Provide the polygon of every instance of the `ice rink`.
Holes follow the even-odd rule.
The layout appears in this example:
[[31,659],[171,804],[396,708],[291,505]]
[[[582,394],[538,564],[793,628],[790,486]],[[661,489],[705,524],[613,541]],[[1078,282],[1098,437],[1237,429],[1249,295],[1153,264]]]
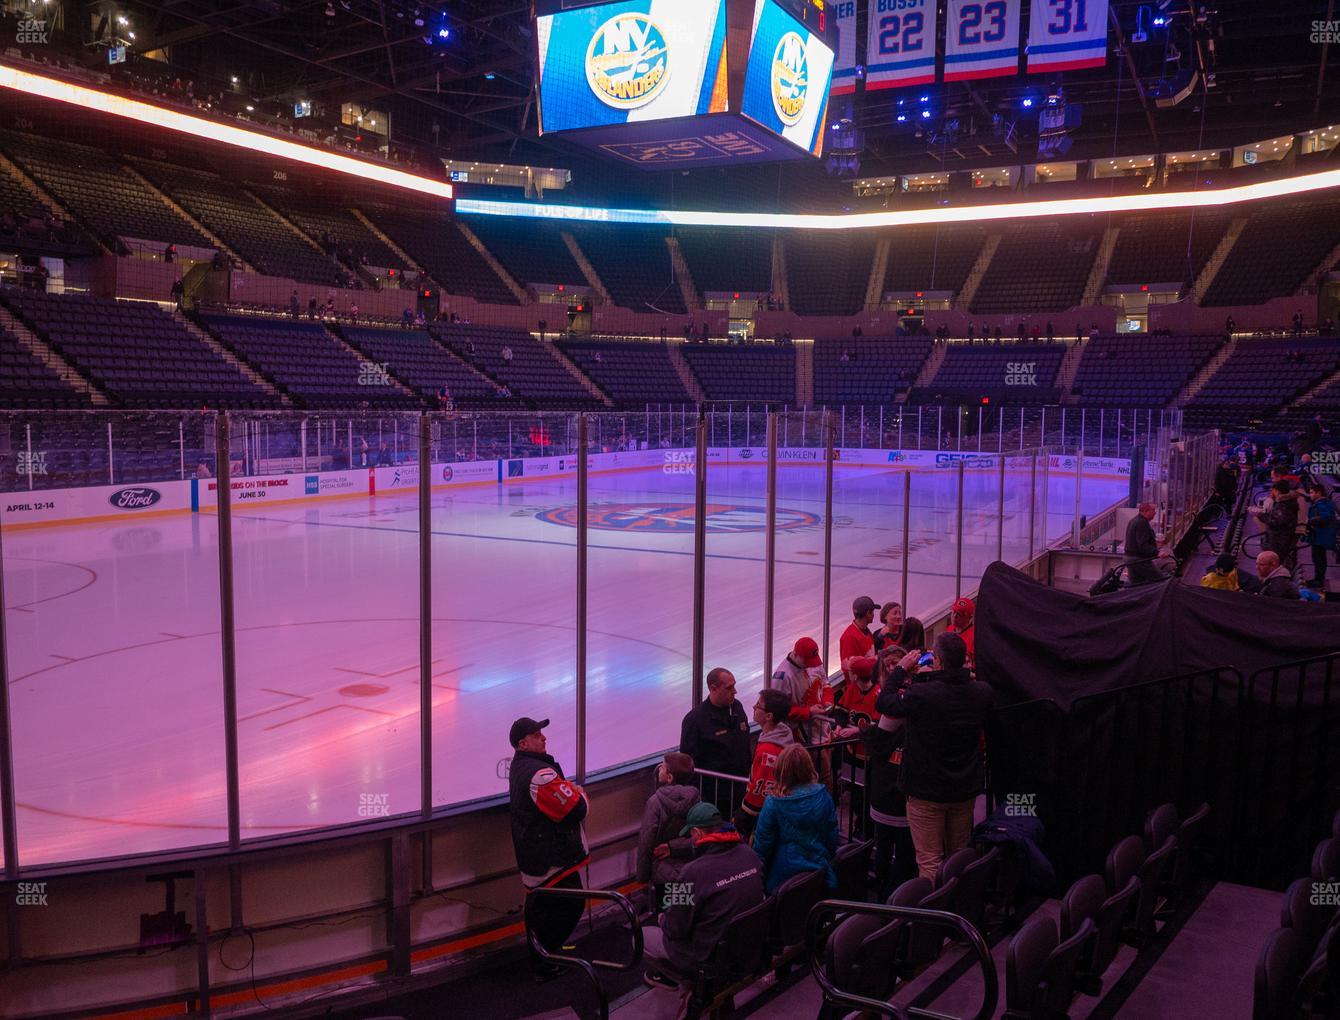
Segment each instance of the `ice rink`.
[[[217,520],[203,513],[5,532],[3,555],[20,852],[25,864],[144,852],[227,840]],[[235,505],[233,514],[241,821],[244,840],[419,809],[418,504],[412,491],[273,506]],[[555,478],[433,492],[433,797],[439,806],[501,793],[499,761],[510,756],[506,727],[519,714],[551,718],[549,749],[571,770],[574,756],[576,537],[574,480]],[[590,476],[587,769],[596,770],[675,744],[690,697],[693,555],[693,476],[645,470]],[[747,709],[763,675],[765,467],[751,464],[708,471],[706,662],[734,670]],[[835,471],[831,652],[857,595],[897,600],[901,589],[904,470],[848,467]],[[779,467],[774,660],[802,633],[822,639],[824,492],[821,466]],[[908,610],[924,617],[944,608],[954,595],[958,496],[955,470],[912,472]],[[983,469],[965,474],[963,565],[965,591],[996,556],[1000,475]],[[1069,534],[1075,502],[1074,474],[1038,474],[1035,545]],[[1029,471],[1006,474],[1002,540],[1006,561],[1022,562],[1029,548]],[[1124,479],[1089,475],[1081,488],[1084,513],[1106,508],[1124,497]]]

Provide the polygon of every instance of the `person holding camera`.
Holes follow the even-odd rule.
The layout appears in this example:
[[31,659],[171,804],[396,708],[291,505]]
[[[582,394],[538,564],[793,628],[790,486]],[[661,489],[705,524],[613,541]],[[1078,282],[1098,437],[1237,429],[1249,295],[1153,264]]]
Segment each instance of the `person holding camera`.
[[993,704],[993,692],[987,684],[975,680],[966,665],[967,649],[961,635],[946,632],[936,639],[933,654],[912,649],[899,662],[883,686],[876,705],[881,715],[905,721],[905,742],[902,763],[902,787],[907,799],[907,814],[920,875],[934,882],[943,859],[968,845],[971,833],[975,798],[983,784],[982,735]]

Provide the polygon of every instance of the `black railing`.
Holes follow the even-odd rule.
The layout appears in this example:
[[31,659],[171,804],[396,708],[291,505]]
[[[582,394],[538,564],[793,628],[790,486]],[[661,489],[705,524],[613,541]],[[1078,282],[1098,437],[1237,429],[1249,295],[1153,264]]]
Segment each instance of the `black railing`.
[[825,1005],[838,1016],[850,1010],[865,1011],[901,1020],[912,1017],[946,1019],[946,1014],[911,1006],[906,1006],[854,994],[838,988],[830,978],[825,964],[824,944],[829,934],[827,920],[838,916],[859,914],[885,918],[890,922],[900,918],[921,925],[952,930],[971,950],[982,973],[983,989],[982,1003],[970,1020],[987,1020],[994,1015],[999,995],[997,970],[989,948],[980,932],[964,918],[948,912],[911,907],[838,900],[824,900],[814,906],[809,915],[807,927],[807,947],[812,973],[823,994]]
[[[630,971],[641,964],[644,950],[642,930],[632,903],[620,893],[610,890],[541,887],[529,891],[525,903],[524,917],[527,941],[532,952],[543,962],[580,971],[585,974],[597,997],[597,1009],[594,1015],[603,1020],[608,1020],[609,1014],[608,994],[597,970]],[[593,900],[606,901],[617,905],[628,921],[632,945],[632,956],[626,961],[589,960],[579,956],[552,952],[542,945],[534,930],[534,912],[536,904],[545,899],[576,899],[585,902]]]

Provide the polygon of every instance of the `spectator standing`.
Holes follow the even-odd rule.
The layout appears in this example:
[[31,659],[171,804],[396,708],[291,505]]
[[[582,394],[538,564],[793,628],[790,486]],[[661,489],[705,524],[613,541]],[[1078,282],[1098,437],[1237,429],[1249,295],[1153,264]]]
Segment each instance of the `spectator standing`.
[[[528,895],[538,888],[582,888],[580,869],[590,861],[583,826],[589,807],[583,788],[567,780],[556,760],[547,754],[544,729],[550,721],[521,717],[512,724],[508,737],[514,752],[509,771],[510,818],[513,844],[518,868]],[[576,926],[585,905],[581,899],[538,901],[532,911],[533,929],[542,947],[551,951],[560,948]],[[543,968],[533,959],[532,966],[545,977],[558,968]]]
[[[682,723],[679,751],[691,757],[698,772],[705,770],[732,776],[748,777],[751,765],[749,723],[745,711],[736,698],[736,680],[729,670],[719,667],[711,670],[706,676],[707,695],[701,703],[684,716]],[[742,795],[735,792],[736,784],[714,780],[704,785],[704,789],[712,791],[711,799],[725,815],[733,811]]]
[[1218,556],[1211,568],[1203,577],[1200,582],[1200,586],[1205,588],[1237,592],[1241,590],[1234,556],[1229,553],[1223,553]]
[[1237,491],[1239,474],[1236,460],[1232,458],[1226,458],[1216,470],[1214,484],[1217,496],[1221,505],[1227,510],[1231,511]]
[[959,634],[945,633],[936,638],[932,673],[913,676],[920,652],[908,652],[889,676],[876,703],[881,714],[906,721],[903,761],[903,790],[907,798],[907,814],[920,875],[934,882],[943,859],[967,845],[972,829],[974,800],[983,785],[983,732],[994,698],[990,687],[974,679],[966,666],[966,647]]
[[1291,571],[1296,564],[1297,544],[1297,530],[1300,518],[1299,501],[1302,493],[1294,489],[1287,477],[1279,477],[1271,486],[1271,502],[1268,508],[1252,508],[1251,512],[1259,517],[1265,532],[1262,542],[1262,548],[1277,554],[1281,564]]
[[788,694],[794,704],[789,720],[804,729],[813,717],[827,715],[832,709],[832,691],[827,685],[817,644],[813,638],[803,637],[796,641],[792,651],[782,661],[772,675],[771,686]]
[[668,752],[656,768],[657,788],[644,807],[636,860],[635,877],[638,882],[653,884],[653,910],[665,909],[668,905],[663,899],[664,887],[669,883],[677,881],[685,863],[691,858],[692,845],[688,837],[681,835],[691,808],[701,801],[700,793],[694,782],[694,763],[691,757],[680,752]]
[[1320,448],[1325,432],[1322,417],[1318,412],[1306,427],[1305,438],[1309,453],[1316,453]]
[[[865,784],[867,811],[875,835],[874,864],[876,891],[880,902],[885,901],[894,889],[917,874],[915,851],[907,818],[906,799],[901,789],[904,723],[877,713],[873,722],[859,727],[858,731],[866,759]],[[905,651],[891,646],[888,652],[881,655],[879,688],[888,678]]]
[[830,865],[839,839],[836,809],[828,789],[819,783],[816,768],[808,750],[794,743],[783,750],[777,759],[775,792],[765,800],[754,835],[753,848],[765,865],[766,873],[766,892],[771,893],[786,880],[803,872],[825,870],[829,890],[836,888],[836,877]]
[[840,637],[840,658],[844,676],[850,680],[847,670],[848,659],[871,656],[874,649],[874,638],[870,630],[878,605],[870,596],[862,596],[853,601],[853,620]]
[[904,621],[904,610],[900,603],[893,600],[884,604],[880,609],[878,617],[882,626],[873,633],[874,650],[878,652],[888,644],[901,644],[899,639]]
[[1260,580],[1259,594],[1265,597],[1296,600],[1300,598],[1299,592],[1292,580],[1291,571],[1281,563],[1279,555],[1275,552],[1267,550],[1259,554],[1256,561],[1257,573]]
[[1158,554],[1157,540],[1151,523],[1156,509],[1153,503],[1140,503],[1136,514],[1127,525],[1124,546],[1129,579],[1132,586],[1141,585],[1160,581],[1164,578],[1153,563]]
[[317,317],[317,311],[318,305],[316,296],[309,297],[308,308],[309,320],[315,320]]
[[291,292],[290,301],[290,315],[295,320],[300,318],[300,302],[297,290],[295,289]]
[[753,711],[754,719],[760,726],[760,732],[750,768],[748,782],[741,807],[735,816],[735,824],[746,838],[752,834],[758,817],[766,799],[774,790],[777,759],[783,750],[795,742],[793,732],[786,720],[795,704],[785,692],[773,689],[764,689],[759,695]]
[[377,458],[377,466],[381,467],[394,466],[394,457],[393,452],[389,446],[383,441],[379,446]]
[[683,895],[675,895],[659,919],[659,925],[643,927],[644,954],[650,964],[643,980],[655,987],[676,988],[693,980],[699,967],[706,962],[720,937],[737,916],[765,900],[763,866],[756,853],[744,844],[741,834],[725,821],[721,813],[712,804],[700,803],[691,808],[681,835],[689,837],[694,859],[683,867],[676,889],[683,889]]
[[1310,587],[1324,591],[1328,559],[1337,549],[1337,511],[1323,484],[1314,481],[1310,490],[1312,501],[1308,511],[1306,541],[1310,545],[1314,572]]
[[951,606],[951,621],[947,631],[958,634],[963,640],[967,651],[967,660],[970,668],[975,664],[975,603],[970,598],[960,597]]

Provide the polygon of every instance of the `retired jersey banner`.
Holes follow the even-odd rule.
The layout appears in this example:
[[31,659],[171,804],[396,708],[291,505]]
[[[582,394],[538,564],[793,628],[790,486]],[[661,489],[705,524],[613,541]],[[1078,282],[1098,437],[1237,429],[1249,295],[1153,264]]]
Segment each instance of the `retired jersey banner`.
[[857,24],[857,0],[839,0],[832,8],[835,14],[838,31],[838,46],[833,75],[833,85],[830,91],[832,95],[841,95],[854,93],[856,85],[856,73],[857,59],[856,46]]
[[1104,66],[1107,58],[1108,0],[1032,0],[1027,63],[1027,73],[1050,72]]
[[936,75],[937,0],[870,0],[866,73],[867,91],[932,83]]
[[1018,68],[1021,0],[948,0],[944,78],[945,82],[1014,75]]

